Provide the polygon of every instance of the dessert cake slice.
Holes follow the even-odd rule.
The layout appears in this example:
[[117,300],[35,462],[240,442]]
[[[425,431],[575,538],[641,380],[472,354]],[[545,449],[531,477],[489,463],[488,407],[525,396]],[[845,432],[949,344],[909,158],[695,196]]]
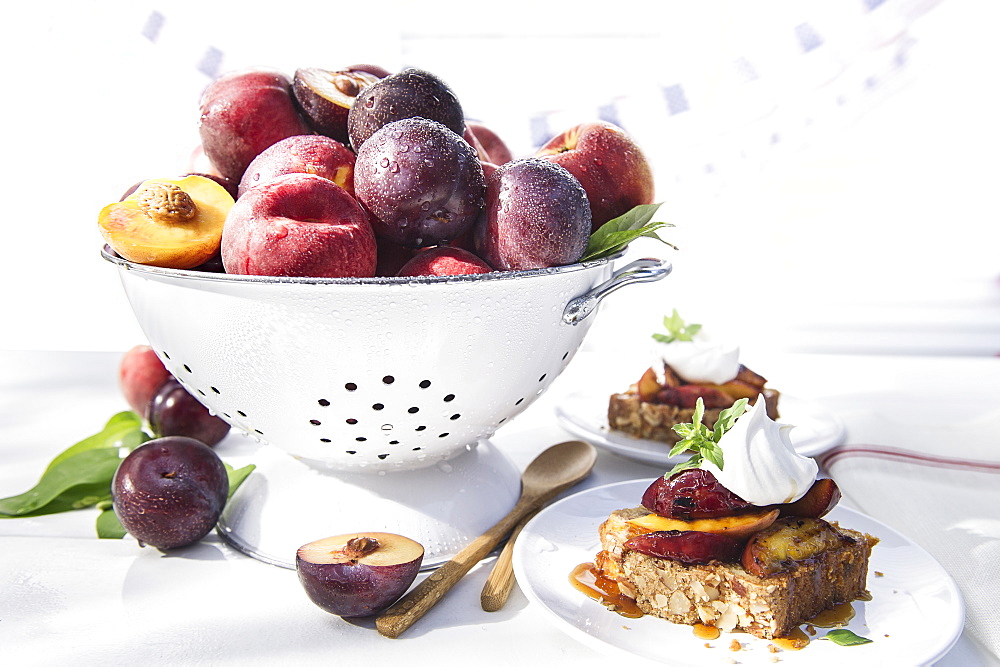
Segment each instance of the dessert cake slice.
[[[633,599],[643,613],[681,624],[703,624],[728,632],[741,630],[764,639],[783,637],[815,615],[840,603],[866,598],[867,563],[877,538],[816,519],[831,531],[827,547],[799,561],[784,559],[787,568],[762,576],[751,573],[739,562],[712,561],[702,564],[690,564],[649,555],[626,546],[632,539],[649,532],[629,522],[650,513],[645,507],[616,510],[599,528],[602,550],[594,561],[604,576],[616,582],[624,595]],[[781,526],[792,531],[786,537],[792,541],[801,541],[804,533],[797,535],[799,518],[791,518]]]

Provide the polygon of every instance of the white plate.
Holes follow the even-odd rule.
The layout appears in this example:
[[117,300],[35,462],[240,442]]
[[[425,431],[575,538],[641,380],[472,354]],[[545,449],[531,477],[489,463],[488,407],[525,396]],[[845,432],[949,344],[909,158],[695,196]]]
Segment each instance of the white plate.
[[[619,455],[646,463],[661,465],[673,465],[687,456],[669,457],[670,444],[633,437],[627,434],[610,430],[607,422],[608,395],[577,393],[569,396],[556,407],[556,415],[562,427],[574,435]],[[779,405],[781,416],[779,422],[795,425],[790,435],[796,451],[805,456],[815,456],[839,444],[844,440],[846,433],[844,426],[838,418],[817,403],[782,394]]]
[[[623,654],[671,665],[726,664],[731,658],[744,665],[770,665],[776,655],[768,651],[769,642],[744,634],[724,634],[718,639],[707,642],[694,636],[692,628],[647,616],[635,620],[622,617],[575,589],[568,578],[576,565],[592,561],[599,548],[598,525],[615,509],[635,506],[652,479],[623,482],[585,490],[549,506],[528,523],[515,544],[513,563],[518,584],[531,602],[540,605],[563,631],[592,648],[621,658]],[[948,651],[961,634],[964,622],[964,602],[953,580],[925,550],[882,523],[848,508],[836,507],[828,516],[845,526],[880,538],[870,560],[868,587],[873,600],[853,603],[857,614],[847,627],[858,635],[873,639],[872,643],[847,648],[815,639],[804,650],[777,653],[782,665],[912,665],[932,663]],[[738,654],[727,648],[735,637],[744,645]],[[632,658],[620,664],[635,664]],[[817,638],[827,631],[818,629]]]

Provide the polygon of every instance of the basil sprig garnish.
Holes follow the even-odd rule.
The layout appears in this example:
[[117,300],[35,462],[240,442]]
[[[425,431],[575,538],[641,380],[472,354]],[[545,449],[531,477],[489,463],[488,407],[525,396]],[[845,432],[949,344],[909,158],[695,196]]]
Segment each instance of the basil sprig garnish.
[[724,433],[731,429],[736,420],[746,411],[749,400],[744,398],[739,399],[729,408],[722,410],[712,429],[708,428],[702,421],[705,410],[703,399],[698,397],[691,423],[677,424],[672,428],[682,439],[671,448],[669,456],[677,456],[689,450],[692,454],[689,459],[674,466],[664,477],[668,477],[683,470],[699,467],[703,460],[708,460],[722,470],[724,463],[723,452],[718,443]]
[[661,204],[637,205],[624,214],[605,223],[590,235],[588,244],[580,261],[595,260],[614,255],[625,248],[631,242],[641,237],[654,238],[675,249],[677,247],[661,238],[657,232],[661,229],[675,226],[670,223],[651,220]]

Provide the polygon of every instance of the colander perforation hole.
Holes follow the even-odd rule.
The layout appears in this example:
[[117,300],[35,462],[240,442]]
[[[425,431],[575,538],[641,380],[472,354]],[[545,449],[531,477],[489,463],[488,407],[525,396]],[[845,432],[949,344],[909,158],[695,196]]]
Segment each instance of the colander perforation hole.
[[367,438],[363,436],[359,436],[354,439],[358,442],[366,442],[367,440]]
[[352,425],[356,425],[358,424],[358,420],[354,418],[349,418],[345,420],[347,424]]
[[425,389],[430,387],[432,383],[428,380],[422,380],[418,385],[420,388]]
[[372,405],[372,409],[376,411],[380,411],[384,409],[385,408],[384,404],[380,403],[376,403]]
[[389,441],[390,446],[391,445],[396,445],[400,444],[400,441],[396,440],[393,440]]
[[188,372],[188,373],[192,373],[193,372],[189,365],[185,364],[183,366],[184,370]]
[[326,399],[320,399],[317,401],[320,406],[325,407],[329,407],[330,405],[330,401]]
[[162,355],[167,359],[170,360],[171,358],[169,354],[165,351],[161,351]]
[[414,430],[420,432],[426,430],[426,426],[422,425],[418,425]]
[[448,394],[443,398],[444,402],[450,402],[454,400],[456,395],[452,394]]
[[379,454],[378,457],[381,461],[382,460],[386,459],[389,455],[388,453],[381,453],[383,454]]
[[547,374],[543,374],[538,380],[538,382],[540,382],[544,381],[547,376]]
[[445,433],[441,433],[437,436],[440,438],[444,438],[449,436],[451,434],[447,432],[443,432]]
[[358,387],[356,383],[350,382],[349,382],[345,384],[345,389],[350,392],[356,391]]
[[309,422],[311,424],[317,426],[321,425],[321,421],[320,421],[316,419],[310,419]]
[[355,455],[357,452],[354,450],[346,450],[345,453],[351,455]]
[[246,418],[247,416],[247,415],[244,411],[240,410],[237,410],[237,414],[242,417]]
[[389,375],[382,377],[382,383],[388,385],[394,383],[395,379],[393,376]]
[[210,388],[212,392],[213,392],[218,395],[221,395],[221,391],[217,388],[215,386],[211,386]]
[[205,392],[201,389],[200,388],[196,391],[202,396],[207,396]]
[[564,361],[568,358],[569,354],[569,351],[565,352],[561,359],[563,361]]
[[523,396],[522,398],[520,398],[515,402],[515,406],[520,405],[524,400]]
[[408,413],[411,414],[415,414],[419,412],[419,408],[415,406],[408,408]]
[[449,419],[453,421],[458,419],[462,416],[461,415],[457,413],[452,415],[451,415]]
[[328,438],[320,438],[320,442],[327,443],[333,442],[332,441],[332,440]]

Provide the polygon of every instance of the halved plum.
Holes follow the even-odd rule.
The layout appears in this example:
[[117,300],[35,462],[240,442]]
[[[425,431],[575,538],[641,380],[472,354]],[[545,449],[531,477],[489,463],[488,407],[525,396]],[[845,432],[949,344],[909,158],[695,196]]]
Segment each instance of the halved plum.
[[644,493],[641,505],[650,511],[665,517],[688,520],[714,518],[732,515],[755,508],[752,504],[744,500],[723,486],[710,471],[697,468],[680,471],[669,477],[660,477],[651,484]]

